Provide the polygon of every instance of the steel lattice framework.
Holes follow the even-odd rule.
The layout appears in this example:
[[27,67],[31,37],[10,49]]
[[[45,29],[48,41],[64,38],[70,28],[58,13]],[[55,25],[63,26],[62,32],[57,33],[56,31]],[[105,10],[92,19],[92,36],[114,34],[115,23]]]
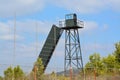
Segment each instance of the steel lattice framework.
[[77,15],[75,14],[67,14],[65,17],[65,21],[60,21],[59,25],[65,30],[65,54],[64,63],[64,67],[65,75],[69,74],[69,73],[68,71],[72,69],[73,73],[74,72],[78,71],[77,72],[83,71],[83,63],[81,50],[80,41],[78,28],[79,29],[83,28],[84,24],[83,21],[77,20]]
[[72,66],[73,70],[75,67],[75,69],[79,69],[83,70],[83,65],[82,56],[80,42],[78,29],[77,28],[75,29],[66,29],[65,32],[65,58],[64,62],[65,60],[64,65],[65,72],[66,74],[68,69],[69,70]]

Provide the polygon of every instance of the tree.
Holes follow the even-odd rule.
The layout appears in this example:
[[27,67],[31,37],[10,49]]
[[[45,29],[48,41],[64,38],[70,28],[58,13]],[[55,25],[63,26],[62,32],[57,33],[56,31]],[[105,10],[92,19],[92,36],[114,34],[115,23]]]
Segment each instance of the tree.
[[35,63],[34,69],[37,68],[36,74],[37,80],[41,80],[41,77],[44,72],[44,68],[41,58],[38,58],[36,62]]
[[117,63],[120,64],[120,42],[119,42],[115,44],[115,52],[114,53],[116,60]]
[[120,74],[120,42],[119,42],[115,44],[115,50],[113,54],[114,54],[115,58],[115,61],[116,65],[115,63],[116,72]]
[[85,67],[88,72],[88,73],[92,71],[93,73],[95,69],[97,74],[97,75],[102,74],[103,67],[100,55],[99,53],[95,53],[89,56],[89,61],[85,66]]
[[14,70],[12,67],[8,67],[4,72],[4,76],[5,80],[11,80],[15,79],[16,80],[20,80],[24,77],[24,73],[22,69],[21,70],[20,66],[16,66],[18,67],[14,67]]
[[20,66],[16,66],[14,69],[14,76],[15,80],[19,80],[23,79],[24,75],[24,73],[22,69],[21,70]]
[[4,77],[0,76],[0,80],[3,80],[3,78]]
[[115,63],[115,56],[110,54],[108,56],[103,58],[102,61],[104,68],[105,72],[109,73],[112,72],[113,72],[113,70],[116,64]]
[[120,42],[119,42],[115,44],[115,50],[113,54],[109,54],[107,57],[103,57],[101,60],[100,54],[96,53],[93,54],[89,56],[89,62],[85,65],[86,75],[88,73],[90,76],[91,72],[93,72],[93,69],[92,68],[96,69],[97,73],[98,74],[102,74],[106,73],[109,74],[107,73],[113,74],[113,72],[118,73],[116,74],[120,74]]
[[8,67],[4,72],[4,74],[5,80],[12,80],[13,78],[14,73],[12,67]]
[[92,68],[96,68],[100,66],[101,64],[101,59],[100,54],[96,53],[93,54],[89,56],[89,62],[85,65],[88,67]]

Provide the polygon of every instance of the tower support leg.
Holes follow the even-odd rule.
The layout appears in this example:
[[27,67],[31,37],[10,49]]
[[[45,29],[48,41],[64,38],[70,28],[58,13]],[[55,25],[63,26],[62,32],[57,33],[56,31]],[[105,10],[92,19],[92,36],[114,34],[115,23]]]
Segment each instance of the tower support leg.
[[72,70],[73,73],[73,75],[76,70],[80,72],[81,70],[83,73],[83,63],[81,49],[79,35],[78,29],[66,29],[65,32],[65,55],[64,62],[65,60],[64,65],[65,75],[68,76],[70,76],[66,74],[68,74],[67,70],[68,72],[71,68],[72,67],[73,72]]

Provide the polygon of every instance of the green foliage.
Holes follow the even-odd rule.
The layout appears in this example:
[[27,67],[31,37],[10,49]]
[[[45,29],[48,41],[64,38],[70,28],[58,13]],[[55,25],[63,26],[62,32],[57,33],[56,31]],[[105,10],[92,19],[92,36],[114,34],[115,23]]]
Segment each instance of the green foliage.
[[43,66],[41,58],[38,58],[36,62],[35,61],[35,66],[37,69],[36,73],[37,79],[37,80],[41,80],[41,77],[44,72],[44,66]]
[[61,76],[63,75],[59,76],[58,75],[58,80],[70,80],[70,78],[69,77]]
[[0,80],[3,80],[3,78],[4,77],[0,76]]
[[99,53],[95,53],[92,55],[90,55],[89,59],[91,63],[95,63],[93,65],[95,66],[97,61],[98,63],[100,60],[100,54]]
[[12,67],[8,67],[4,72],[4,74],[5,80],[12,80],[14,75],[14,71],[13,71]]
[[114,69],[116,64],[115,61],[115,56],[110,54],[108,56],[103,58],[102,61],[104,68],[104,69],[106,73],[113,72],[113,68]]
[[102,74],[103,66],[101,60],[100,54],[96,53],[95,53],[91,55],[90,54],[89,61],[85,66],[85,69],[89,72],[94,73],[94,70],[96,70],[97,75]]
[[16,79],[14,80],[19,80],[23,79],[24,75],[24,73],[22,69],[18,66],[16,68],[15,66],[13,70],[12,67],[8,67],[4,72],[4,76],[5,80],[11,80]]
[[120,61],[120,42],[119,42],[115,44],[115,49],[116,47],[115,53],[116,59],[119,63]]
[[18,66],[14,68],[14,79],[17,80],[23,79],[24,75],[24,73],[22,69],[21,70],[20,66]]
[[89,73],[94,73],[94,70],[96,70],[96,72],[98,75],[103,74],[111,74],[116,73],[114,72],[120,73],[120,42],[119,42],[115,44],[115,50],[113,54],[109,54],[108,56],[101,58],[100,55],[101,54],[95,53],[89,56],[89,62],[85,65],[85,69],[86,73],[91,74]]
[[116,61],[120,66],[120,42],[119,42],[115,44],[115,50],[114,54],[116,59]]

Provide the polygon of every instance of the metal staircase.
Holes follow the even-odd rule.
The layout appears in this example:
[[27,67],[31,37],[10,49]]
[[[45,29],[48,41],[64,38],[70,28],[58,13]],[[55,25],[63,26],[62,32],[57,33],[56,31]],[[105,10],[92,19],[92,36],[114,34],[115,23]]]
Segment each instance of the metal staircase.
[[53,53],[60,38],[62,34],[63,30],[55,25],[53,25],[50,32],[49,33],[47,38],[41,51],[39,55],[39,58],[41,58],[43,63],[44,68],[44,72],[51,58]]

